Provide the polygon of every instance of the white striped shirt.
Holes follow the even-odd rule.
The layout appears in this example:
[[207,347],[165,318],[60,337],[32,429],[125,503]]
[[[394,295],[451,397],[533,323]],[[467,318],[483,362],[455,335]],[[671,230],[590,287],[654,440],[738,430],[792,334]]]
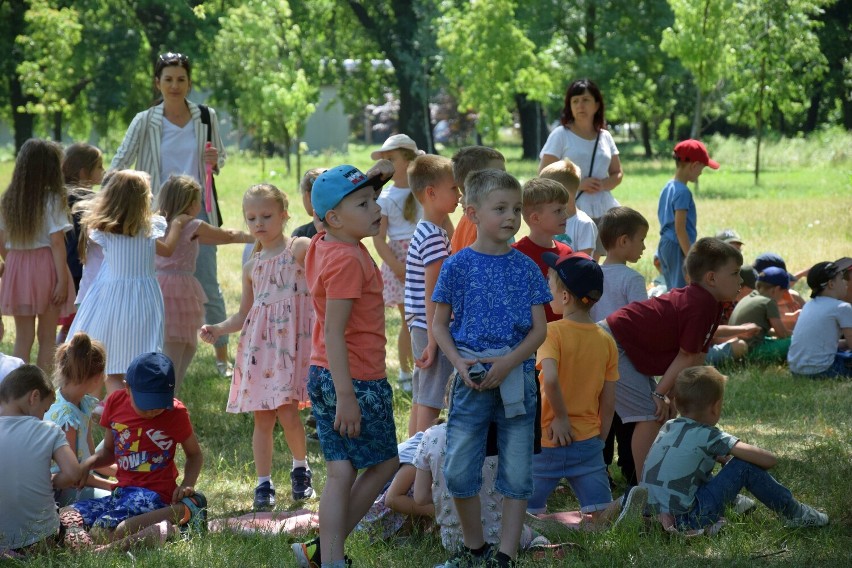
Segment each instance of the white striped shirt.
[[420,220],[416,227],[410,243],[406,260],[405,301],[406,322],[409,327],[418,327],[427,330],[425,300],[425,267],[434,262],[447,258],[451,251],[449,238],[445,230],[431,222],[424,220]]

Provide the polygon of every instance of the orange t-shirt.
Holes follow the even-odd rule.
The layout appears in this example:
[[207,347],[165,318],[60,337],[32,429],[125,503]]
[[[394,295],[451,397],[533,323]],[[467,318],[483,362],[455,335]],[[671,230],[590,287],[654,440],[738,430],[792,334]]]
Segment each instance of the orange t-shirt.
[[379,269],[367,250],[360,242],[356,245],[325,241],[326,232],[322,231],[313,237],[305,258],[306,275],[316,314],[312,337],[311,364],[329,369],[325,337],[326,302],[330,299],[353,299],[351,312],[343,335],[347,346],[351,378],[362,380],[378,380],[386,377],[385,356],[386,339],[385,334],[384,302],[382,297],[383,283]]
[[451,247],[452,253],[457,253],[462,249],[470,246],[475,242],[477,235],[477,227],[468,219],[466,215],[463,215],[454,230],[451,240]]
[[[536,354],[538,369],[544,359],[554,359],[557,365],[560,389],[568,414],[575,441],[582,441],[599,435],[601,426],[600,413],[600,397],[605,381],[618,381],[618,352],[613,338],[595,323],[585,324],[563,319],[547,324],[547,338]],[[545,434],[554,417],[553,409],[542,385],[541,394],[542,411],[541,416],[542,436],[541,443],[543,447],[557,447]]]

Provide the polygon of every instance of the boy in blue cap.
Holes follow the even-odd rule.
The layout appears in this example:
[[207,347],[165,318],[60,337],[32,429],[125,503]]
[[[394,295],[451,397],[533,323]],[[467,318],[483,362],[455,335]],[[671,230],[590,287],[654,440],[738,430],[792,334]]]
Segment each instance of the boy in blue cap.
[[[175,375],[172,361],[161,353],[144,353],[134,358],[127,370],[125,390],[116,391],[107,398],[100,423],[105,429],[103,445],[97,452],[82,463],[82,479],[86,478],[90,470],[116,463],[118,486],[110,496],[78,502],[64,510],[66,517],[79,513],[81,523],[90,530],[95,541],[111,542],[163,521],[200,531],[206,529],[206,498],[194,488],[203,464],[202,452],[192,427],[186,407],[174,395]],[[180,485],[176,483],[178,472],[174,460],[178,446],[182,446],[185,456],[184,476]]]
[[792,277],[786,270],[771,265],[758,273],[756,281],[756,289],[738,303],[734,309],[728,323],[733,326],[751,323],[760,326],[760,332],[747,340],[749,359],[769,363],[784,363],[790,344],[790,333],[781,318],[778,303],[789,288]]

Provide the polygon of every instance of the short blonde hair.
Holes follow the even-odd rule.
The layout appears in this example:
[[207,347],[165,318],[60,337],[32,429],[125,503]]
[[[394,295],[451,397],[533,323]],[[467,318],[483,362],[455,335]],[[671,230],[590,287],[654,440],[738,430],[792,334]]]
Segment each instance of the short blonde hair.
[[502,153],[493,148],[485,146],[467,146],[458,150],[452,157],[453,173],[456,182],[460,189],[464,190],[468,175],[473,172],[484,169],[488,166],[488,163],[494,160],[502,160],[505,164],[505,158]]
[[540,177],[556,181],[562,185],[569,193],[572,197],[576,195],[580,181],[580,172],[578,166],[569,159],[564,158],[546,166],[540,173]]
[[678,408],[681,413],[697,412],[706,409],[723,398],[727,377],[719,372],[714,366],[694,366],[682,370],[676,380],[674,388],[674,397]]
[[467,191],[465,195],[465,201],[466,205],[477,207],[481,205],[486,196],[491,193],[499,190],[516,191],[521,195],[522,189],[521,185],[515,177],[505,171],[488,169],[475,171],[470,173],[467,178]]
[[327,168],[313,168],[306,171],[300,182],[300,192],[303,194],[307,194],[311,192],[314,183],[319,176],[327,170]]
[[446,157],[429,154],[419,156],[410,163],[407,169],[408,180],[411,190],[419,199],[426,187],[435,185],[447,177],[453,177],[453,168],[452,161]]
[[528,180],[523,186],[522,190],[523,212],[525,216],[539,206],[552,203],[557,203],[565,205],[569,203],[570,197],[569,193],[563,185],[554,180],[540,177]]

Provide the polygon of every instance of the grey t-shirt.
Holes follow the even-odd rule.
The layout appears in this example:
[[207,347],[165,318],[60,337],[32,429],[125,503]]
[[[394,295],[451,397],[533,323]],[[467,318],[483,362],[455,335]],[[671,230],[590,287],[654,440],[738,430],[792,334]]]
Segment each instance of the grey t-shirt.
[[601,321],[620,308],[634,301],[643,301],[647,299],[644,277],[637,271],[623,264],[605,264],[601,266],[604,277],[603,296],[590,310],[590,316],[594,322]]
[[811,375],[826,371],[834,362],[843,328],[852,328],[852,304],[829,297],[819,296],[805,304],[794,329],[788,356],[789,368],[793,373]]
[[0,417],[0,454],[2,461],[3,480],[0,486],[0,550],[20,548],[30,545],[56,533],[59,528],[59,519],[54,501],[51,479],[51,460],[55,451],[68,443],[64,432],[57,425],[29,416],[15,417]]

